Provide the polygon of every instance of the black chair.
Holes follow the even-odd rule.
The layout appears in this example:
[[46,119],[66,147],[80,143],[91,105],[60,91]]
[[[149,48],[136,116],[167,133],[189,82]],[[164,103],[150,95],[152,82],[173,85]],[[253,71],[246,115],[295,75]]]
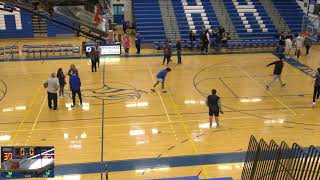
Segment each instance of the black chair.
[[22,50],[22,55],[27,58],[28,58],[30,53],[30,46],[28,45],[23,45]]
[[73,45],[71,44],[67,44],[66,50],[66,54],[68,55],[70,55],[68,54],[73,55]]
[[53,48],[54,56],[56,56],[56,53],[59,53],[59,56],[61,56],[61,51],[62,53],[60,45],[54,45]]
[[17,58],[19,58],[19,47],[17,46],[12,46],[11,55],[12,60],[16,54]]

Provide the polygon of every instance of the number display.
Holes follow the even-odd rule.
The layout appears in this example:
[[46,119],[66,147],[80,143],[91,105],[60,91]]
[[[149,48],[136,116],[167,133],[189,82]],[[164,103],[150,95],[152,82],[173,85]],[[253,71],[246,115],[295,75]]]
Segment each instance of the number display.
[[20,154],[18,155],[23,156],[25,155],[25,149],[24,148],[20,148]]
[[12,153],[10,152],[7,152],[3,153],[4,157],[3,157],[5,161],[10,160],[12,160]]
[[35,154],[34,148],[30,148],[29,150],[29,154],[30,156],[34,156],[34,152]]

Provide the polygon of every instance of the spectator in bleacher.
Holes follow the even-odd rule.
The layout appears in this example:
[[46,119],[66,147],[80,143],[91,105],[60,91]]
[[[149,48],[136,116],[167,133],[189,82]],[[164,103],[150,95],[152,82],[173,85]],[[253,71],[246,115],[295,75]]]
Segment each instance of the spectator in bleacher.
[[292,48],[292,41],[290,37],[288,35],[285,41],[285,52],[286,58],[290,58],[290,52]]
[[122,24],[124,34],[126,34],[126,32],[128,25],[127,27],[128,23],[127,25],[127,21],[124,20],[126,19],[123,19]]
[[70,76],[73,75],[77,75],[78,77],[78,74],[79,76],[78,71],[75,65],[73,63],[72,65],[71,63],[70,68],[68,72],[69,77]]
[[163,64],[162,64],[163,66],[166,60],[167,62],[167,66],[171,60],[172,52],[172,47],[171,42],[168,38],[165,43],[164,49],[164,53]]
[[124,37],[124,41],[125,55],[128,55],[129,54],[130,42],[128,35],[125,34]]
[[63,72],[62,68],[59,68],[56,77],[57,75],[57,77],[59,81],[59,88],[60,86],[59,92],[59,96],[62,97],[64,96],[64,88],[66,83],[65,78],[65,76]]
[[195,33],[191,30],[190,29],[189,35],[189,39],[191,43],[190,45],[191,49],[192,49],[194,45],[194,41],[196,40]]
[[140,54],[141,42],[142,41],[139,33],[137,33],[135,39],[135,43],[137,51],[137,52],[135,53]]
[[301,52],[304,42],[304,38],[300,33],[299,35],[296,39],[296,50],[295,54],[297,58],[299,58],[301,54]]
[[310,54],[309,53],[309,49],[311,48],[312,42],[310,38],[306,38],[304,42],[304,44],[306,48],[306,55]]
[[88,55],[90,55],[91,63],[91,68],[92,72],[97,72],[97,64],[99,57],[98,51],[96,51],[95,47],[92,47],[91,50],[90,54]]
[[177,55],[178,60],[178,64],[179,64],[183,63],[181,62],[182,48],[181,41],[178,39],[176,43]]
[[206,50],[206,54],[208,54],[208,46],[210,43],[210,37],[208,29],[206,29],[203,34],[202,37],[202,45],[201,52],[202,54],[204,50]]

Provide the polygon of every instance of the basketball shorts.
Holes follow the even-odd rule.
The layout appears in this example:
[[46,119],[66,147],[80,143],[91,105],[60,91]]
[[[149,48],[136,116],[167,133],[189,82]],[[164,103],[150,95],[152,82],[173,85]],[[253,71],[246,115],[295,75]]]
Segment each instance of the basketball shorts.
[[219,117],[219,109],[209,109],[209,116],[213,116],[214,114],[215,117]]
[[159,81],[157,82],[163,83],[164,81],[164,79],[160,78],[156,79]]

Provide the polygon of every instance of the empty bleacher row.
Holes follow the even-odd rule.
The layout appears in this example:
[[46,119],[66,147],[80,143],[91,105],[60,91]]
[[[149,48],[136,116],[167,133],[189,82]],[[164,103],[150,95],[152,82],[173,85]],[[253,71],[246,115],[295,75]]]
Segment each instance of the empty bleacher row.
[[297,3],[296,0],[280,0],[282,1],[276,0],[272,0],[275,6],[278,10],[280,14],[288,25],[292,33],[297,33],[301,32],[303,17],[304,13],[300,7]]
[[29,58],[40,58],[57,57],[76,56],[80,57],[80,47],[78,46],[74,46],[71,44],[63,44],[59,45],[55,44],[57,45],[23,45],[22,47],[16,46],[10,46],[0,47],[0,59]]
[[238,34],[241,39],[260,39],[273,38],[278,33],[272,21],[268,15],[264,8],[261,4],[259,0],[225,0],[224,2]]
[[195,32],[196,37],[199,37],[204,28],[212,30],[213,29],[220,26],[217,18],[213,8],[212,7],[210,0],[172,0],[173,7],[177,19],[181,37],[183,39],[188,39],[189,37],[189,33],[191,30]]
[[144,42],[152,42],[162,40],[166,39],[165,38],[165,33],[162,18],[159,4],[158,0],[133,0],[134,8],[133,6],[136,25],[136,31],[140,33],[142,38]]

